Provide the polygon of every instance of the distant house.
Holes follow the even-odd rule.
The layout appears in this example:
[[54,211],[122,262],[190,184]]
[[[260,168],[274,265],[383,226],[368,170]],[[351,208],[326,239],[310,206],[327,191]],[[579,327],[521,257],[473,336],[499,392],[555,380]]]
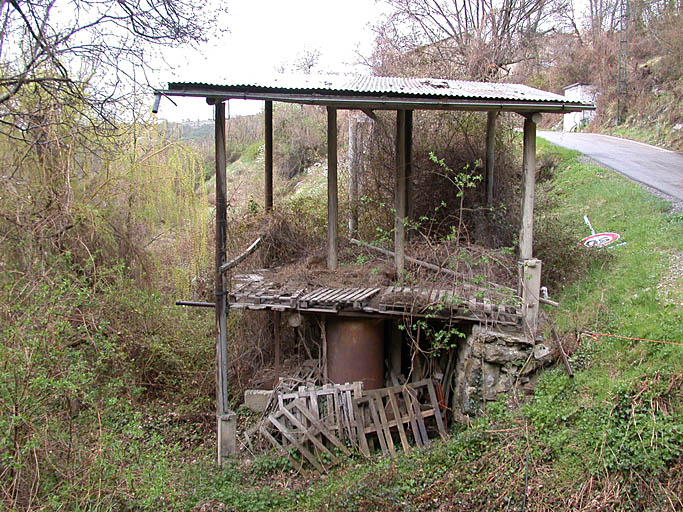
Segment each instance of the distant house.
[[[584,83],[575,83],[564,88],[564,96],[569,100],[579,101],[583,103],[594,103],[596,95],[596,88],[592,85]],[[583,110],[564,114],[563,121],[563,132],[572,132],[578,130],[590,122],[595,116],[595,110]]]

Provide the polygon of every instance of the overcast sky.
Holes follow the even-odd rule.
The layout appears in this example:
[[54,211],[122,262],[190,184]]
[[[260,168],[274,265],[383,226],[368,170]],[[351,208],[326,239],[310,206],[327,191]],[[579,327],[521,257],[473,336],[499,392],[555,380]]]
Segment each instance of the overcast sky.
[[[297,58],[308,51],[320,51],[319,63],[313,72],[322,73],[331,72],[336,73],[363,72],[358,54],[369,55],[375,39],[371,27],[381,14],[383,6],[372,0],[234,0],[229,4],[228,12],[221,21],[230,32],[219,40],[210,41],[198,50],[184,49],[173,50],[166,55],[168,61],[176,66],[175,70],[158,74],[158,85],[165,88],[168,81],[219,83],[228,78],[250,77],[273,73],[282,66],[290,67]],[[162,99],[159,118],[173,121],[211,119],[213,111],[202,99],[175,98],[177,107],[166,99]],[[232,115],[255,113],[262,109],[262,102],[232,100],[229,105]]]

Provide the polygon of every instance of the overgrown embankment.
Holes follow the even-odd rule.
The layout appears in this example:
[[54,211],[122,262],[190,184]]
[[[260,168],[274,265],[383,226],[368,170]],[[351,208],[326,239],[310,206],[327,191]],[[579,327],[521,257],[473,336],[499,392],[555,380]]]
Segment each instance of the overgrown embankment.
[[[683,444],[683,329],[683,311],[679,286],[659,285],[672,277],[670,263],[683,249],[683,216],[668,213],[668,204],[614,173],[580,161],[578,154],[541,143],[545,163],[552,168],[553,179],[540,184],[537,224],[577,225],[577,233],[589,234],[582,217],[586,214],[597,229],[619,232],[626,244],[601,251],[560,294],[560,311],[550,311],[574,354],[569,358],[576,376],[571,380],[561,366],[541,375],[534,397],[514,397],[488,406],[485,414],[470,425],[456,426],[449,441],[434,443],[430,449],[401,456],[396,460],[352,461],[328,475],[294,475],[285,460],[263,456],[222,473],[212,470],[207,455],[195,473],[213,474],[184,506],[200,503],[200,509],[269,510],[274,508],[298,510],[680,510],[683,491],[681,448]],[[625,336],[639,340],[576,335],[586,331]],[[571,253],[575,248],[558,246],[556,250]]]
[[[106,266],[101,252],[90,259],[76,251],[80,240],[96,247],[86,236],[63,240],[60,248],[73,241],[74,252],[64,250],[61,257],[46,259],[39,275],[24,275],[13,267],[5,267],[1,284],[0,426],[7,435],[2,443],[1,503],[11,510],[77,509],[82,510],[514,510],[680,510],[683,481],[681,475],[683,358],[681,345],[591,336],[575,336],[582,331],[683,344],[680,256],[683,251],[683,216],[667,213],[668,205],[616,174],[582,162],[575,153],[541,144],[543,179],[538,189],[537,246],[553,284],[550,295],[561,302],[560,310],[551,312],[569,350],[576,377],[570,380],[561,367],[546,372],[540,379],[534,396],[489,404],[483,417],[453,429],[449,440],[391,461],[354,459],[327,475],[296,474],[287,460],[270,454],[234,461],[226,470],[215,469],[213,404],[213,322],[210,312],[180,311],[170,305],[170,298],[130,279],[136,268]],[[314,191],[319,177],[315,172],[305,178],[289,207],[309,233],[315,233],[324,203],[302,192],[308,183]],[[589,233],[582,217],[587,214],[596,229],[621,233],[626,244],[594,254],[575,245]],[[137,215],[154,220],[163,207],[138,211],[134,200],[123,201]],[[173,191],[155,196],[172,198],[192,186],[180,188],[176,178]],[[252,338],[236,338],[236,344],[247,339],[250,358],[259,348]],[[237,376],[246,360],[237,357]],[[182,226],[164,216],[164,225]],[[205,214],[204,202],[191,205]],[[130,190],[153,192],[149,185]]]

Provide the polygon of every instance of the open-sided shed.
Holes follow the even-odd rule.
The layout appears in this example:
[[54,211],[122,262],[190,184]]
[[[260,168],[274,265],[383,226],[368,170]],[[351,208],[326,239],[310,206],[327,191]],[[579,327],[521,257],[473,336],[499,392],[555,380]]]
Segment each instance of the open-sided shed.
[[234,80],[220,84],[192,83],[169,83],[167,89],[157,91],[156,110],[162,96],[204,97],[215,109],[216,199],[216,285],[217,361],[218,463],[236,450],[234,416],[229,412],[227,392],[227,351],[226,347],[227,287],[224,276],[226,228],[227,219],[225,129],[225,101],[231,99],[260,100],[265,102],[265,206],[269,211],[273,206],[273,141],[272,106],[274,101],[325,106],[328,114],[328,173],[327,180],[328,198],[327,267],[334,270],[338,263],[337,109],[361,110],[372,118],[377,110],[396,110],[396,135],[394,261],[398,274],[403,270],[405,262],[405,221],[410,200],[412,128],[413,110],[478,111],[488,113],[486,148],[486,172],[487,198],[492,199],[494,168],[493,146],[497,114],[504,112],[514,112],[524,117],[523,148],[522,218],[519,233],[519,259],[525,274],[520,283],[526,328],[533,333],[537,323],[540,280],[540,262],[533,259],[533,218],[536,158],[536,126],[542,113],[567,113],[594,109],[594,105],[519,84],[487,83],[425,78],[408,78],[347,75],[307,76],[276,76],[263,80]]

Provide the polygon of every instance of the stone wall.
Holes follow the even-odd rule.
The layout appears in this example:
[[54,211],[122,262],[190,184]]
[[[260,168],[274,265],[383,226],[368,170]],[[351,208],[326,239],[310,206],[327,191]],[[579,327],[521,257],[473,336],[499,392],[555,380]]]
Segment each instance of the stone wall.
[[535,383],[535,371],[553,357],[552,350],[543,343],[537,343],[516,331],[508,331],[498,328],[494,329],[481,325],[474,325],[470,335],[460,343],[457,349],[457,359],[455,373],[455,383],[452,407],[456,414],[462,418],[478,414],[485,406],[485,402],[496,400],[501,393],[509,393],[516,384],[522,391],[531,391]]

